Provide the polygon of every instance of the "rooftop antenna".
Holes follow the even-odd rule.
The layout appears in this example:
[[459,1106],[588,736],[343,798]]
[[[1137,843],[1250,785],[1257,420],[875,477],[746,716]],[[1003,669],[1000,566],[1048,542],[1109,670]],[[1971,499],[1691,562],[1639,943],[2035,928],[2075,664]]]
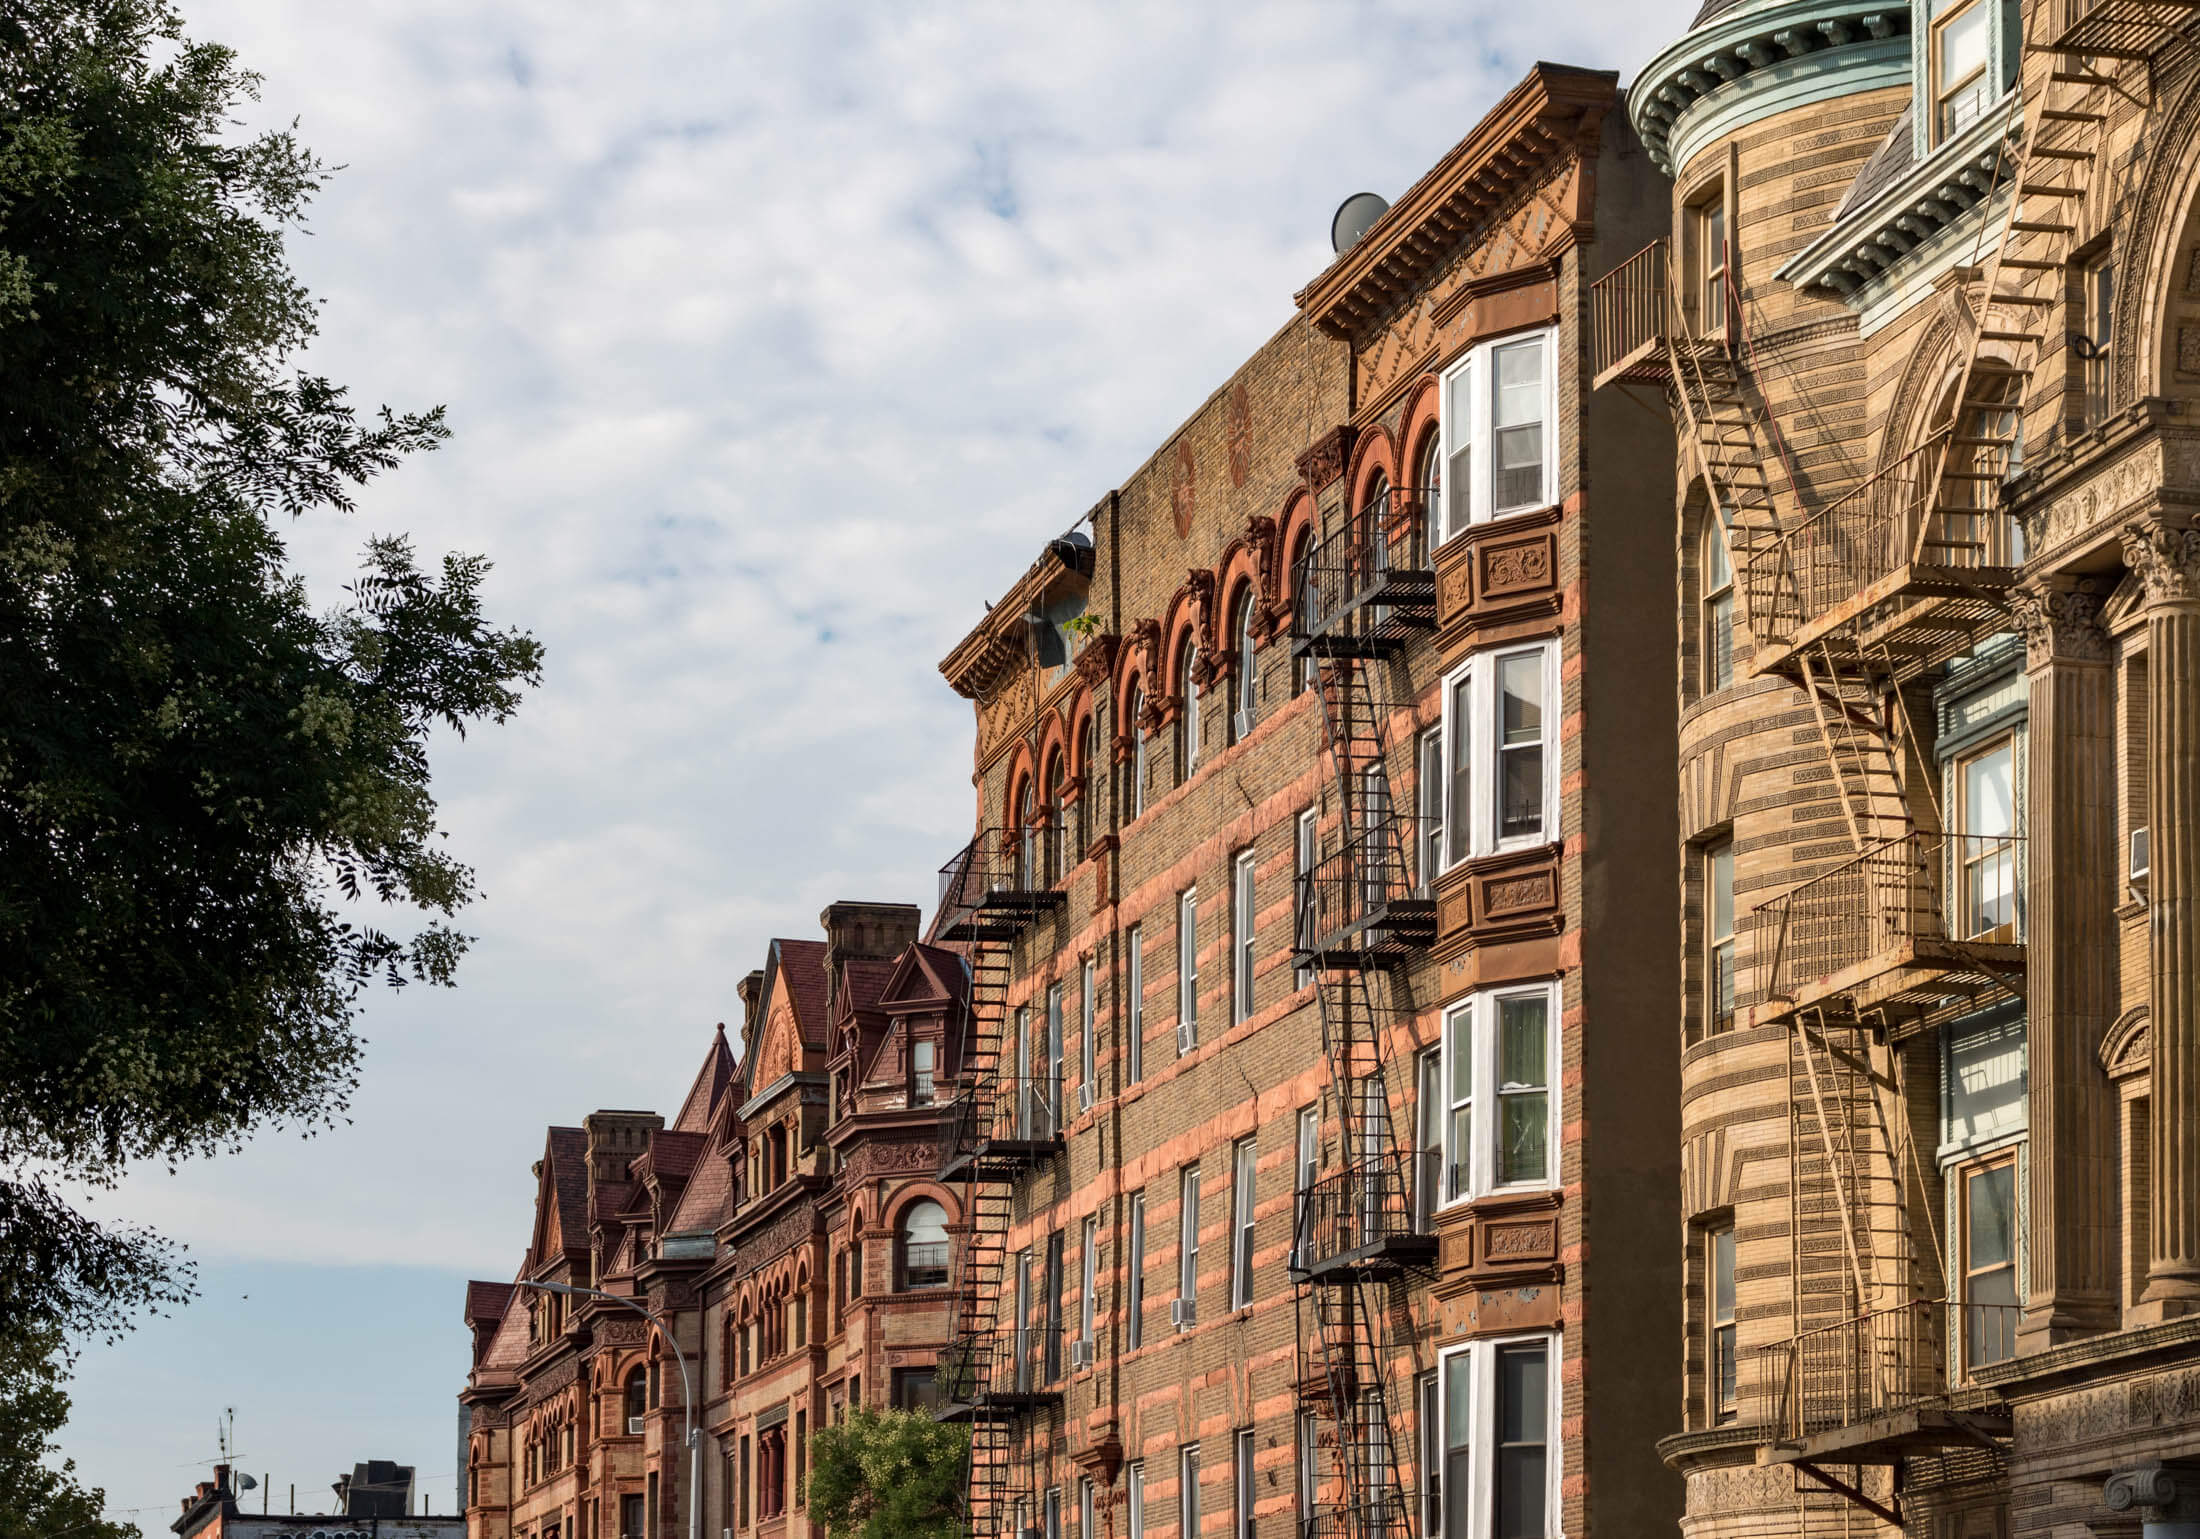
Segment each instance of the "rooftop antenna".
[[1357,243],[1388,210],[1390,205],[1386,199],[1373,192],[1360,192],[1352,195],[1341,203],[1333,216],[1331,230],[1333,251],[1340,256]]

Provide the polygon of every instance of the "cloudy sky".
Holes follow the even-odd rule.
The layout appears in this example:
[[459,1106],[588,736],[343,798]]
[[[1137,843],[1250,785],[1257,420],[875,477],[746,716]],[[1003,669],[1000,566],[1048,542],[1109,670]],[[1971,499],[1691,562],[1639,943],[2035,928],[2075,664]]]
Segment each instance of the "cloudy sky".
[[486,898],[466,919],[479,941],[456,990],[371,999],[365,1077],[350,1126],[308,1142],[269,1133],[242,1155],[134,1181],[99,1210],[153,1221],[190,1246],[206,1276],[202,1301],[84,1359],[67,1451],[152,1535],[214,1454],[216,1415],[234,1405],[241,1462],[317,1511],[337,1470],[372,1455],[417,1463],[436,1510],[451,1510],[463,1277],[509,1278],[525,1240],[542,1129],[600,1106],[671,1106],[769,936],[814,934],[818,909],[838,896],[922,902],[971,823],[969,713],[935,663],[1051,536],[1103,495],[1290,313],[1291,295],[1326,262],[1329,213],[1351,191],[1401,192],[1537,58],[1630,70],[1686,19],[1683,4],[1503,7],[1480,0],[1230,4],[632,3],[597,0],[181,0],[196,36],[228,42],[268,78],[255,123],[289,122],[340,171],[292,255],[327,310],[313,362],[371,402],[448,405],[455,441],[372,488],[355,517],[300,525],[294,548],[318,583],[340,582],[365,534],[409,530],[425,555],[480,550],[495,560],[491,612],[545,641],[548,677],[513,725],[444,744],[435,768],[453,844],[477,864]]

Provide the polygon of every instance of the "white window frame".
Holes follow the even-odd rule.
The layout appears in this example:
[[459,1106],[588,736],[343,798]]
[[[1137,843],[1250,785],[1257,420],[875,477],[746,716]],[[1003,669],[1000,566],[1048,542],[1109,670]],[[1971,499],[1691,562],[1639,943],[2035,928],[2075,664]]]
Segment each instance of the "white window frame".
[[[1513,850],[1534,848],[1560,841],[1560,729],[1563,711],[1559,672],[1559,645],[1554,639],[1477,653],[1447,675],[1443,683],[1444,801],[1446,865]],[[1531,654],[1541,654],[1543,691],[1543,808],[1538,833],[1498,837],[1501,732],[1496,681],[1504,661]],[[1468,807],[1455,806],[1453,759],[1463,736],[1469,761]],[[1465,818],[1466,838],[1458,838],[1459,819]],[[1467,731],[1457,730],[1463,708]]]
[[1042,1504],[1043,1528],[1043,1539],[1063,1539],[1061,1520],[1061,1493],[1059,1487],[1050,1487],[1045,1493]]
[[1294,1153],[1293,1263],[1299,1257],[1299,1244],[1310,1194],[1319,1178],[1320,1148],[1319,1107],[1312,1105],[1298,1109]]
[[1124,989],[1126,1028],[1124,1077],[1127,1084],[1136,1084],[1143,1079],[1143,995],[1144,989],[1142,927],[1134,923],[1127,930],[1127,963]]
[[1200,1483],[1201,1469],[1201,1445],[1197,1441],[1180,1446],[1179,1453],[1179,1539],[1196,1539],[1202,1520]]
[[1079,1539],[1098,1539],[1096,1488],[1091,1478],[1087,1477],[1080,1480],[1079,1491]]
[[1230,1278],[1230,1307],[1234,1310],[1249,1307],[1253,1296],[1253,1267],[1257,1222],[1257,1141],[1249,1135],[1232,1145],[1232,1188]]
[[1257,896],[1257,862],[1255,849],[1249,846],[1234,855],[1232,866],[1232,1024],[1243,1022],[1253,1014]]
[[1043,1131],[1048,1138],[1058,1136],[1067,1121],[1063,1099],[1064,1077],[1064,1031],[1063,1008],[1064,982],[1058,979],[1048,986],[1045,997],[1046,1009],[1042,1050],[1044,1055],[1041,1103],[1044,1114]]
[[1081,1293],[1079,1309],[1080,1339],[1087,1344],[1088,1367],[1092,1366],[1092,1346],[1096,1339],[1098,1267],[1098,1219],[1096,1215],[1087,1215],[1083,1221],[1081,1239]]
[[1144,1539],[1145,1530],[1144,1470],[1142,1461],[1131,1461],[1125,1468],[1126,1512],[1126,1539]]
[[1149,769],[1149,747],[1147,735],[1140,723],[1144,703],[1142,690],[1134,689],[1130,698],[1127,726],[1131,739],[1131,751],[1129,763],[1131,786],[1130,804],[1127,821],[1133,821],[1142,816],[1146,808],[1146,782]]
[[[1495,1521],[1493,1488],[1496,1463],[1494,1443],[1488,1441],[1496,1424],[1496,1362],[1500,1349],[1540,1344],[1545,1348],[1546,1448],[1545,1539],[1561,1539],[1563,1520],[1560,1496],[1563,1479],[1564,1445],[1559,1432],[1563,1421],[1563,1335],[1555,1331],[1476,1340],[1439,1354],[1439,1399],[1444,1411],[1444,1430],[1439,1445],[1447,1454],[1455,1441],[1452,1424],[1455,1407],[1451,1388],[1454,1363],[1465,1361],[1469,1378],[1468,1431],[1471,1535],[1491,1532]],[[1454,1494],[1446,1488],[1443,1499],[1448,1504]]]
[[[1561,994],[1557,981],[1482,990],[1450,1007],[1444,1014],[1441,1082],[1445,1089],[1441,1163],[1444,1173],[1441,1207],[1447,1208],[1497,1193],[1555,1189],[1558,1183],[1560,1142],[1563,1114],[1560,1078]],[[1497,1080],[1498,1035],[1496,1027],[1504,1000],[1541,997],[1546,1009],[1545,1063],[1546,1137],[1545,1176],[1539,1180],[1499,1184],[1495,1179],[1497,1147],[1503,1120],[1497,1115],[1500,1092]],[[1451,1092],[1463,1035],[1470,1061],[1472,1148],[1467,1155],[1464,1186],[1454,1182],[1454,1169],[1461,1163],[1453,1144]],[[1457,1026],[1464,1019],[1470,1028],[1463,1034]]]
[[1178,897],[1178,1044],[1180,1057],[1198,1045],[1198,891],[1195,885],[1185,889]]
[[[1536,511],[1558,502],[1559,423],[1557,380],[1558,339],[1556,327],[1546,326],[1498,337],[1471,349],[1445,369],[1439,394],[1445,498],[1436,543],[1448,542],[1472,525]],[[1498,353],[1525,345],[1540,345],[1543,356],[1543,483],[1539,500],[1503,510],[1494,509],[1493,406],[1491,388]],[[1456,383],[1463,378],[1467,386],[1465,406],[1471,421],[1463,434],[1453,409]],[[1455,456],[1463,449],[1470,451],[1463,507],[1454,469]]]
[[1445,781],[1443,751],[1443,728],[1439,725],[1425,730],[1416,740],[1416,810],[1415,875],[1419,897],[1430,897],[1443,857],[1443,808]]
[[1082,1032],[1080,1065],[1082,1109],[1089,1109],[1098,1100],[1097,1069],[1097,1002],[1096,965],[1094,957],[1088,954],[1081,963],[1081,998]]
[[[1293,905],[1293,945],[1295,949],[1308,940],[1305,927],[1308,910],[1306,905],[1307,881],[1319,859],[1318,832],[1318,808],[1308,808],[1298,815],[1295,826]],[[1294,988],[1305,989],[1313,980],[1313,968],[1300,962],[1294,969]]]
[[1419,1375],[1415,1381],[1417,1445],[1417,1503],[1421,1512],[1421,1533],[1424,1539],[1444,1539],[1442,1476],[1445,1452],[1442,1417],[1443,1397],[1441,1372],[1432,1371]]
[[1449,1121],[1442,1042],[1415,1055],[1417,1119],[1412,1195],[1417,1229],[1425,1231],[1431,1227],[1444,1187],[1445,1157],[1445,1131]]
[[1302,1527],[1312,1521],[1319,1490],[1318,1441],[1318,1427],[1313,1411],[1300,1410],[1295,1419],[1295,1445],[1297,1516]]
[[1180,1173],[1179,1239],[1179,1299],[1192,1302],[1196,1306],[1198,1275],[1200,1204],[1200,1166],[1196,1163],[1183,1168]]

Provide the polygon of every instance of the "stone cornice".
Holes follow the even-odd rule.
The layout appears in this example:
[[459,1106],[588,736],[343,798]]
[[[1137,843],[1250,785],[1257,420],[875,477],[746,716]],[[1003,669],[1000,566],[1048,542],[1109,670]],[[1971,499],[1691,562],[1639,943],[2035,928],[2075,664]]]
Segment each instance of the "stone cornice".
[[1630,118],[1660,171],[1672,176],[1678,159],[1674,142],[1681,124],[1707,100],[1714,107],[1763,93],[1770,100],[1773,87],[1798,87],[1803,100],[1846,95],[1887,83],[1862,66],[1898,53],[1902,83],[1908,82],[1907,42],[1892,50],[1883,45],[1909,31],[1909,7],[1852,0],[1793,0],[1789,3],[1731,9],[1666,49],[1638,74],[1627,96]]
[[940,671],[957,693],[974,700],[985,698],[1018,666],[1030,658],[1024,616],[1043,600],[1063,575],[1085,576],[1062,555],[1061,542],[1050,542],[1037,559],[938,666]]
[[2200,1316],[2188,1316],[2153,1326],[2086,1337],[2042,1352],[2024,1354],[1975,1372],[1978,1383],[2015,1402],[2073,1387],[2098,1385],[2108,1373],[2143,1371],[2168,1361],[2200,1359]]
[[1775,277],[1822,297],[1847,298],[1903,263],[1908,256],[1943,231],[1966,222],[1966,217],[1990,199],[2006,177],[2006,135],[2019,118],[2020,102],[2013,92],[2002,104],[1942,146],[1863,207],[1851,212],[1778,270]]
[[[1326,334],[1344,339],[1356,335],[1427,279],[1465,236],[1533,186],[1551,161],[1574,155],[1594,156],[1604,114],[1619,105],[1616,73],[1539,64],[1486,115],[1479,125],[1416,183],[1374,226],[1296,297],[1300,310]],[[1586,233],[1587,211],[1571,210],[1577,237]]]

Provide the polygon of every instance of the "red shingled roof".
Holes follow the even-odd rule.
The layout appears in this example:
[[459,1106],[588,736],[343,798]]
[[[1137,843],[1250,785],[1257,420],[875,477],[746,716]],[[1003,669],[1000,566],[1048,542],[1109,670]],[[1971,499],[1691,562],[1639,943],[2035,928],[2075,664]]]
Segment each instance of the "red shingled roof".
[[732,1183],[729,1161],[721,1154],[712,1153],[703,1158],[685,1188],[666,1228],[668,1235],[712,1231],[731,1216]]
[[469,1326],[482,1322],[502,1319],[517,1289],[515,1284],[470,1280],[467,1285],[464,1320]]
[[825,942],[782,939],[774,942],[779,964],[778,987],[785,990],[793,1005],[796,1018],[806,1044],[815,1046],[825,1044],[829,1025],[827,1014],[827,984],[824,962],[827,948]]
[[555,1197],[560,1230],[549,1242],[568,1250],[585,1249],[587,1245],[589,1194],[586,1133],[579,1128],[553,1127],[548,1130],[546,1157],[550,1167],[548,1174]]
[[733,1056],[726,1039],[722,1022],[715,1031],[710,1048],[681,1108],[671,1124],[674,1131],[685,1133],[700,1133],[709,1130],[712,1113],[734,1076],[735,1068]]

